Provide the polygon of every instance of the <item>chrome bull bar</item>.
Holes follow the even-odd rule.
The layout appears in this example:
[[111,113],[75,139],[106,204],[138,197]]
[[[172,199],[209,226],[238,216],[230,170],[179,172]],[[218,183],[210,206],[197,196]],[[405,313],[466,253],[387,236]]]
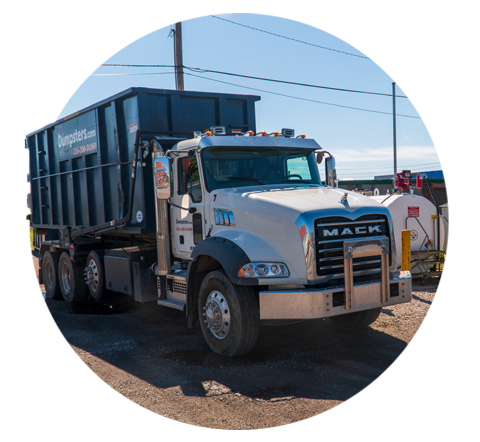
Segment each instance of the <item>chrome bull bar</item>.
[[353,259],[366,257],[377,256],[381,256],[381,282],[380,286],[381,300],[382,304],[388,303],[390,296],[389,269],[389,243],[387,238],[363,240],[356,241],[354,240],[348,240],[344,242],[344,264],[345,286],[345,309],[350,311],[353,307],[354,299]]
[[[259,292],[260,314],[260,319],[304,319],[323,318],[380,307],[409,302],[412,294],[411,275],[409,271],[389,273],[389,245],[388,238],[373,238],[360,240],[345,240],[344,245],[344,270],[345,288],[311,289],[307,286],[303,289],[289,290],[275,290],[263,291]],[[367,283],[355,284],[353,277],[353,259],[372,256],[381,256],[381,281],[374,281]],[[334,302],[335,295],[344,290],[345,295],[345,301],[343,305],[336,306]],[[395,284],[395,292],[391,293],[390,286]]]

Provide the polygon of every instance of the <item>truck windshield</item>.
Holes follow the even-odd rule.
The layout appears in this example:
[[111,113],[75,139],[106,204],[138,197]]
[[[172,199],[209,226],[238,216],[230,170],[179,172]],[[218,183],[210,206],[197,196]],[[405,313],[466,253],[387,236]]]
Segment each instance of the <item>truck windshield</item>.
[[212,191],[216,189],[262,185],[279,184],[286,185],[307,184],[320,185],[321,183],[315,156],[314,150],[297,148],[281,147],[264,147],[260,148],[243,147],[214,147],[205,149],[202,153],[203,163],[207,190]]

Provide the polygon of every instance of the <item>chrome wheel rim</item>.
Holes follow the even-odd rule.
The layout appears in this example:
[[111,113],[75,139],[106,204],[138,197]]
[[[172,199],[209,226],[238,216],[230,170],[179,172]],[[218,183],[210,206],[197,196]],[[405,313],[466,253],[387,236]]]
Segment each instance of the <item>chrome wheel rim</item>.
[[69,293],[70,291],[71,286],[72,282],[72,276],[69,267],[67,263],[63,263],[62,267],[62,271],[61,273],[62,277],[61,279],[63,290],[64,288],[64,293]]
[[95,293],[97,292],[99,285],[99,273],[97,264],[95,260],[91,259],[88,264],[88,265],[85,270],[86,277],[85,279],[88,286],[89,284],[90,289]]
[[230,329],[231,322],[230,313],[230,309],[225,297],[223,296],[221,292],[214,290],[208,295],[204,309],[204,314],[205,319],[204,321],[212,334],[219,340],[226,338]]

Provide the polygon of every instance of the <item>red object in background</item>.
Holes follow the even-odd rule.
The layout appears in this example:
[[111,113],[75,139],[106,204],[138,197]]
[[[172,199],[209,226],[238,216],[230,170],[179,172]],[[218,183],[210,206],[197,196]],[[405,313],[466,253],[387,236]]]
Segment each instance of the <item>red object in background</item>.
[[417,217],[417,219],[420,215],[420,207],[418,206],[413,207],[409,206],[408,209],[408,217]]
[[405,170],[400,173],[395,174],[395,178],[394,185],[395,183],[395,188],[401,190],[405,192],[408,191],[412,184],[411,172],[409,171],[405,171]]
[[422,189],[423,187],[423,177],[425,177],[421,174],[417,174],[416,179],[416,188],[418,189]]

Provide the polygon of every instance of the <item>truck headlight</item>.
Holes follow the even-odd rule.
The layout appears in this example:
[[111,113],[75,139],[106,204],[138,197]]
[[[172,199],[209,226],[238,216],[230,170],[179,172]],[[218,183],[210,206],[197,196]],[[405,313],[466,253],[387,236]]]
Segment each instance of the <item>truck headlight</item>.
[[239,270],[238,275],[240,277],[249,278],[254,277],[261,278],[284,277],[288,277],[289,273],[288,269],[285,264],[281,263],[272,263],[255,262],[246,264]]

